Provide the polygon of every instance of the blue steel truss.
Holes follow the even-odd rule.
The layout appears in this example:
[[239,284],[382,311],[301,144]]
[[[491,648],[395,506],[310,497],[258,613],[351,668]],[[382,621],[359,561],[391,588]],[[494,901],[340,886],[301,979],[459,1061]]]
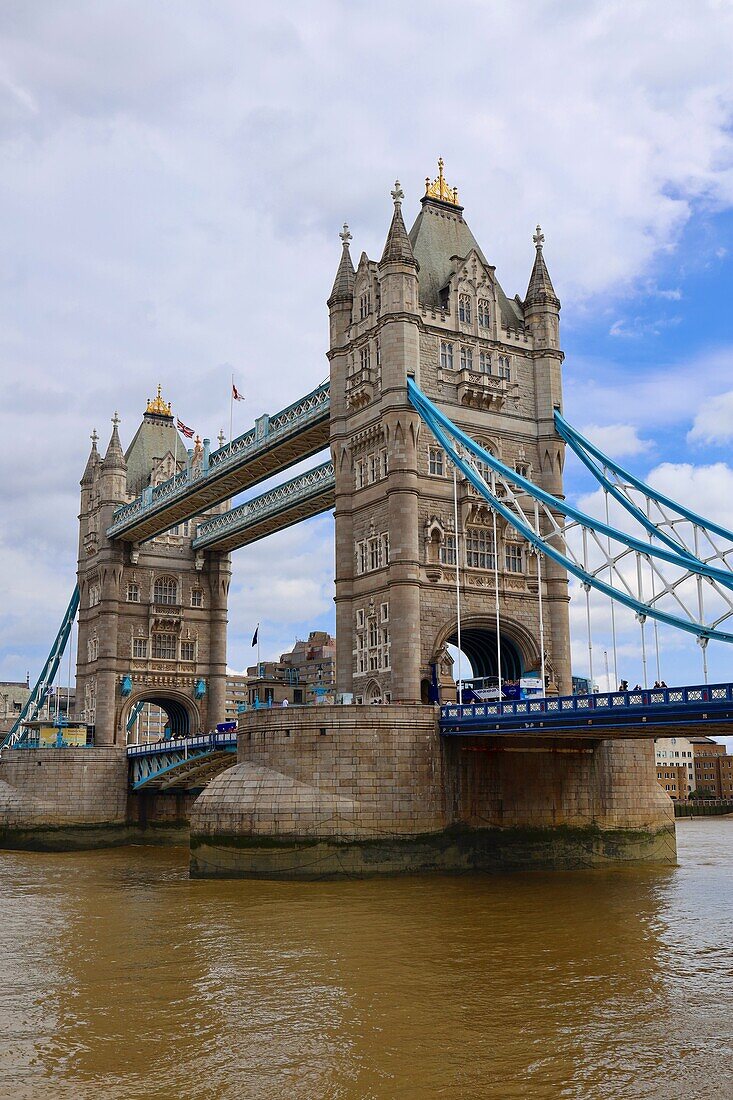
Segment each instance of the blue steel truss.
[[602,730],[622,728],[624,737],[634,735],[629,728],[636,726],[642,737],[648,727],[668,727],[688,723],[710,726],[724,722],[729,724],[733,716],[733,684],[717,684],[684,687],[660,688],[560,697],[537,698],[518,701],[442,705],[440,711],[440,729],[446,735],[517,734],[552,736],[556,733],[598,736]]
[[[136,499],[115,509],[107,534],[112,538],[118,537],[150,514],[164,511],[174,502],[179,502],[200,489],[203,482],[214,481],[243,468],[257,456],[284,441],[298,436],[315,425],[328,422],[330,411],[330,384],[327,382],[272,416],[266,414],[258,418],[254,427],[213,452],[204,454],[200,467],[188,467],[161,484],[147,489]],[[289,466],[309,455],[302,454],[296,456]],[[328,443],[326,438],[316,449],[320,449]]]
[[[642,624],[647,616],[665,624],[693,634],[704,644],[711,639],[733,643],[733,633],[719,629],[719,624],[733,615],[733,574],[727,567],[721,568],[702,561],[678,545],[673,549],[668,545],[654,545],[586,514],[543,490],[504,464],[459,428],[422,393],[412,379],[408,379],[408,391],[411,402],[460,472],[489,504],[490,508],[523,536],[534,550],[552,559],[580,581],[587,590],[594,589],[633,610]],[[725,608],[723,614],[709,623],[703,619],[701,599],[698,615],[683,600],[683,582],[696,577],[705,578]],[[583,533],[584,552],[582,562],[568,546],[568,535],[574,531]],[[657,582],[658,590],[645,600],[642,592],[642,563],[652,574],[652,585]],[[634,592],[621,567],[631,557],[635,560],[639,589]],[[602,564],[595,569],[588,567],[585,537],[590,534]],[[667,596],[684,612],[685,617],[662,610],[659,604]],[[670,581],[661,571],[660,561],[680,571]],[[534,501],[534,517],[526,515],[522,494]],[[621,549],[610,555],[605,540],[613,540]],[[476,460],[492,473],[489,480],[479,471]],[[733,533],[718,527],[718,531],[733,543]],[[608,570],[614,582],[610,584],[600,576]]]
[[2,743],[2,748],[15,747],[27,736],[22,724],[36,719],[54,683],[61,659],[66,648],[79,605],[80,594],[78,584],[74,589],[60,628],[42,671],[24,707]]
[[[328,461],[220,515],[214,516],[198,525],[192,544],[193,550],[213,548],[225,541],[228,548],[256,540],[248,534],[269,519],[279,519],[276,530],[281,530],[292,523],[327,510],[334,505],[335,481],[333,463]],[[264,529],[258,537],[271,533],[269,529]]]
[[230,756],[237,751],[237,731],[225,731],[148,744],[128,746],[127,753],[130,770],[130,781],[132,789],[136,791],[146,788],[172,788],[192,785],[205,774],[209,777],[212,772],[231,766]]

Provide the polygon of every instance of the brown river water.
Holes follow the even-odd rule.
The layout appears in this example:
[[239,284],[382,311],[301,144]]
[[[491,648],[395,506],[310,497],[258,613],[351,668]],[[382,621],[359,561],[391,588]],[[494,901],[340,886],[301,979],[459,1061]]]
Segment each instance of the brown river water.
[[733,1098],[733,819],[682,820],[678,824],[679,866],[471,877],[428,877],[321,884],[189,881],[185,850],[136,847],[81,854],[0,853],[0,1097],[69,1099],[195,1098],[345,1100],[373,1098],[514,1098],[591,1100]]

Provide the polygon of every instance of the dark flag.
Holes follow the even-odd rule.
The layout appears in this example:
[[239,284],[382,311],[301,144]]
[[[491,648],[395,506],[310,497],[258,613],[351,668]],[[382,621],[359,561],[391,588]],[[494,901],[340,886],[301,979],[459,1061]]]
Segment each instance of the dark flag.
[[258,636],[259,624],[258,624],[253,635],[251,645],[252,647],[256,646],[258,640]]

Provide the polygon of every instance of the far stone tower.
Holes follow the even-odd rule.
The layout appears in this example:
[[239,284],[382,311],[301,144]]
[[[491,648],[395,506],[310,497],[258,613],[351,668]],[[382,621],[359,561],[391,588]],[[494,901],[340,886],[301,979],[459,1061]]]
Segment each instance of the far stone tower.
[[[336,599],[338,688],[366,702],[378,699],[395,702],[427,701],[429,684],[435,673],[445,686],[450,682],[447,643],[457,643],[456,558],[452,471],[442,451],[407,399],[408,376],[454,421],[502,460],[556,496],[562,496],[564,445],[554,431],[554,409],[562,407],[559,305],[543,256],[544,237],[537,227],[534,264],[525,297],[507,298],[468,225],[456,189],[447,186],[440,160],[438,178],[427,184],[417,219],[408,234],[403,218],[401,185],[392,192],[394,211],[380,261],[362,255],[354,271],[346,225],[341,235],[343,250],[330,299],[331,447],[336,477]],[[500,519],[494,547],[492,513],[466,480],[459,483],[462,647],[476,676],[497,675],[494,557],[498,553],[502,676],[508,679],[539,670],[541,663],[536,561],[525,542]],[[546,558],[542,567],[546,670],[550,688],[571,693],[567,575]]]
[[199,439],[195,450],[187,453],[175,427],[170,407],[162,398],[159,386],[157,397],[148,402],[144,417],[127,452],[123,453],[115,414],[111,439],[103,460],[97,451],[95,434],[81,486],[78,580],[80,595],[77,670],[77,707],[80,717],[95,727],[96,744],[125,744],[127,719],[135,702],[149,701],[165,711],[173,735],[207,729],[225,717],[227,601],[231,570],[229,554],[214,551],[196,554],[191,548],[192,531],[188,522],[140,545],[112,541],[105,536],[115,508],[138,496],[147,486],[158,485],[197,460],[202,452]]

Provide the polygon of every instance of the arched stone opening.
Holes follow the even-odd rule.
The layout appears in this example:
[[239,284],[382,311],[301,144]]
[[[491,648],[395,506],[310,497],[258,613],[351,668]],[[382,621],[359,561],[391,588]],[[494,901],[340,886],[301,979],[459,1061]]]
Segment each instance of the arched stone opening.
[[158,707],[168,717],[168,726],[172,738],[185,737],[200,731],[200,717],[193,701],[180,693],[162,691],[158,689],[151,689],[150,691],[142,692],[129,699],[122,711],[116,741],[127,742],[127,724],[133,707],[139,703],[149,703]]
[[[488,617],[482,618],[473,616],[461,621],[461,650],[470,663],[470,674],[463,672],[464,679],[471,675],[475,678],[498,677],[496,622]],[[539,647],[530,631],[515,622],[501,618],[500,624],[501,656],[501,675],[503,680],[519,680],[524,674],[537,670],[540,664]],[[435,652],[440,652],[443,646],[447,644],[458,647],[457,623],[455,621],[446,627],[439,637]]]

